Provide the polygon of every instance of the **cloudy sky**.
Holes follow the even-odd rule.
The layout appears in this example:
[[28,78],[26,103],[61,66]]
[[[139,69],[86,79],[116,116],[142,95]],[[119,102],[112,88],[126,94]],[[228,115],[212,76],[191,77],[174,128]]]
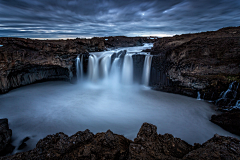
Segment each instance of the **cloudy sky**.
[[105,36],[115,36],[119,35],[132,36],[166,36],[178,34],[214,30],[230,26],[240,26],[240,0],[0,0],[0,37],[13,37],[36,38],[71,38],[82,37]]

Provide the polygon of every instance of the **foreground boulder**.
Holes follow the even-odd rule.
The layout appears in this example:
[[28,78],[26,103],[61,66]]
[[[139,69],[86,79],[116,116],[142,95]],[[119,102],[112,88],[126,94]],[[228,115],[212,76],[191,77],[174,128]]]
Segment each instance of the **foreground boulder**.
[[14,148],[11,144],[11,141],[12,131],[13,130],[9,129],[8,123],[8,119],[0,119],[0,156],[3,156],[7,154],[12,152]]
[[123,136],[115,134],[109,130],[104,133],[98,133],[95,135],[88,130],[82,132],[78,132],[70,137],[61,132],[54,135],[49,135],[45,138],[40,140],[34,149],[26,152],[19,153],[6,157],[1,157],[0,160],[5,159],[59,159],[78,159],[89,160],[104,159],[115,160],[117,159],[124,160],[128,159],[155,160],[193,159],[239,159],[240,155],[240,141],[234,138],[215,135],[214,137],[202,145],[198,144],[193,146],[178,138],[174,138],[172,135],[168,134],[163,135],[157,134],[157,127],[151,124],[144,123],[138,133],[134,141],[129,140]]

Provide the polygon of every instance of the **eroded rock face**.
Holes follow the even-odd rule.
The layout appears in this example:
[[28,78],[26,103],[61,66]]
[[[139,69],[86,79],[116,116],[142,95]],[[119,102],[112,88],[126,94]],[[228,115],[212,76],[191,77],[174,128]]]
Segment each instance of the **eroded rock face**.
[[[160,39],[158,42],[154,43],[151,54],[155,55],[161,59],[154,58],[152,63],[153,67],[159,73],[164,72],[169,79],[173,82],[168,86],[161,84],[162,79],[159,79],[158,85],[154,80],[153,86],[162,90],[178,93],[197,98],[197,92],[201,93],[201,99],[216,100],[220,98],[220,94],[228,89],[229,84],[235,81],[239,83],[240,81],[240,69],[239,65],[240,57],[240,27],[231,27],[227,28],[224,28],[217,31],[183,35],[165,38]],[[236,99],[240,99],[240,94],[237,93]],[[162,65],[162,68],[157,66]],[[238,88],[238,93],[240,92]]]
[[15,147],[12,146],[11,143],[12,130],[10,129],[9,128],[8,123],[8,119],[0,119],[0,156],[3,156],[7,154],[12,152],[13,151]]
[[53,135],[49,135],[37,143],[36,148],[27,152],[17,153],[17,154],[5,157],[0,157],[0,159],[76,159],[81,159],[85,160],[92,159],[92,160],[103,159],[115,160],[118,159],[122,160],[129,159],[155,160],[157,159],[161,160],[188,159],[229,159],[227,158],[238,159],[240,155],[240,142],[238,139],[216,135],[202,145],[198,144],[193,146],[178,138],[174,138],[171,134],[157,135],[157,127],[151,124],[144,123],[138,133],[134,141],[129,140],[123,136],[115,134],[109,130],[104,133],[98,133],[95,135],[88,130],[82,132],[80,131],[70,137],[61,132]]

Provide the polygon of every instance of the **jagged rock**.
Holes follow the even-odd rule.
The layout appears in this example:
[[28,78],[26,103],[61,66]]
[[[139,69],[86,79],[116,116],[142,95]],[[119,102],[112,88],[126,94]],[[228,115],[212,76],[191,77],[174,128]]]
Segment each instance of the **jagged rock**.
[[12,131],[13,130],[9,129],[8,123],[8,119],[0,119],[0,156],[3,156],[7,154],[12,152],[13,151],[15,147],[11,145],[11,141]]
[[134,141],[129,140],[122,135],[118,135],[109,130],[104,133],[98,133],[95,135],[88,130],[82,132],[80,131],[69,137],[61,132],[53,135],[49,135],[43,139],[39,140],[39,141],[34,149],[26,152],[18,153],[14,155],[4,157],[0,157],[0,160],[6,159],[10,160],[15,159],[63,159],[67,160],[70,159],[79,159],[86,160],[90,159],[94,160],[99,159],[105,159],[114,160],[118,159],[123,160],[127,159],[156,160],[166,160],[189,159],[197,160],[200,159],[226,159],[231,157],[237,159],[240,155],[240,140],[233,138],[220,136],[216,135],[202,145],[196,143],[194,147],[188,144],[184,141],[178,138],[174,138],[171,134],[157,135],[157,127],[151,124],[144,123],[140,129],[138,134]]
[[134,141],[134,143],[131,143],[129,147],[129,159],[174,159],[181,158],[186,154],[193,149],[193,147],[184,141],[178,138],[174,138],[171,134],[159,135],[157,133],[157,127],[151,124],[145,123],[144,123],[139,131],[137,137]]
[[201,160],[225,160],[239,160],[240,158],[240,142],[238,139],[229,137],[220,136],[216,134],[213,138],[212,138],[206,142],[199,148],[195,150],[192,151],[186,155],[185,155],[183,159],[186,160],[194,160],[192,159]]
[[240,110],[232,110],[231,112],[227,112],[220,115],[212,115],[211,120],[214,123],[220,126],[226,130],[230,132],[235,134],[240,135]]
[[159,135],[159,137],[160,141],[163,146],[163,151],[165,155],[170,155],[174,157],[181,158],[192,150],[193,150],[193,146],[190,145],[186,142],[178,138],[174,138],[171,134],[166,134],[162,135]]
[[84,147],[80,147],[75,150],[71,153],[64,156],[63,159],[75,159],[73,158],[85,159],[127,159],[128,153],[128,147],[131,141],[127,139],[124,136],[113,134],[113,132],[109,130],[105,133],[98,133],[94,136],[93,141],[89,144],[85,145]]

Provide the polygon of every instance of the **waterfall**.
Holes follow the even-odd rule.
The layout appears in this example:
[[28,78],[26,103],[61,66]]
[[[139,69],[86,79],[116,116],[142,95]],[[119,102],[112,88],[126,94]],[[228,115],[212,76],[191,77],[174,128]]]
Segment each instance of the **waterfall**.
[[76,61],[76,70],[77,80],[81,80],[83,77],[83,55],[81,55],[81,59],[80,60],[80,55],[78,55]]
[[[128,85],[133,84],[134,78],[133,54],[129,53],[125,50],[124,51],[120,51],[116,53],[109,51],[97,53],[91,53],[88,59],[88,67],[87,71],[88,77],[88,81],[95,82],[99,82],[108,85],[118,86],[120,83]],[[149,85],[149,79],[150,75],[151,67],[152,56],[148,55],[147,55],[145,59],[144,65],[144,69],[141,68],[141,71],[143,71],[143,77],[139,77],[142,78],[145,85]],[[81,74],[80,73],[79,70],[83,67],[79,67],[77,70],[77,75]],[[77,65],[78,67],[80,63],[79,61],[79,57],[78,55],[77,61]]]
[[120,70],[121,72],[120,67],[120,62],[119,64],[120,58],[115,58],[112,64],[110,72],[110,75],[112,82],[117,83],[119,83],[120,77]]
[[80,59],[80,55],[77,55],[76,64],[76,72],[78,82],[80,80],[82,80],[83,76],[83,55],[82,53],[81,57]]
[[102,76],[102,78],[107,78],[109,75],[111,64],[111,55],[106,55],[108,56],[103,57],[100,62],[100,67],[99,65],[100,69],[100,72]]
[[145,57],[143,70],[142,79],[142,83],[146,86],[150,85],[149,84],[150,75],[151,69],[152,56],[150,55],[146,55]]
[[92,54],[92,55],[89,56],[88,69],[88,77],[90,81],[97,81],[98,79],[99,72],[98,71],[98,60],[97,56]]
[[215,105],[218,105],[220,102],[221,106],[222,104],[229,107],[231,107],[226,110],[231,110],[233,108],[239,108],[240,106],[239,107],[240,103],[240,99],[239,101],[238,99],[236,103],[234,107],[232,103],[232,102],[236,100],[237,92],[239,85],[240,84],[235,81],[231,83],[230,83],[228,88],[225,92],[224,90],[220,95],[219,99],[216,100]]
[[125,84],[132,84],[133,82],[133,62],[132,55],[126,54],[124,57],[124,59],[122,71],[122,82]]
[[[229,86],[228,90],[225,92],[224,93],[222,97],[223,99],[227,98],[227,94],[230,92],[232,92],[232,87],[235,82],[236,81],[232,82]],[[235,90],[234,93],[235,95]],[[235,97],[234,96],[234,98],[235,98]]]
[[198,95],[197,100],[201,100],[201,96],[200,92],[197,92]]

